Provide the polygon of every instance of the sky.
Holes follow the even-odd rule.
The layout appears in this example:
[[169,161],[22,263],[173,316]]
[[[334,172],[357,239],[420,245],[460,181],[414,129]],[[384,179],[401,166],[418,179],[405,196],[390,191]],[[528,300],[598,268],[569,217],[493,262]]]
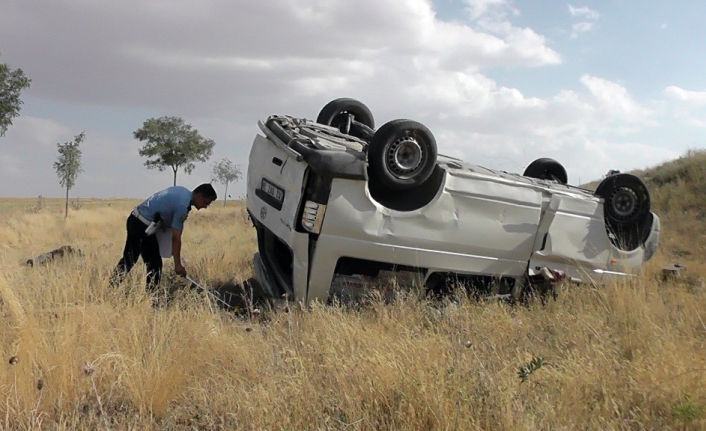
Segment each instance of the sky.
[[[1,0],[0,5],[0,62],[23,70],[33,84],[22,93],[23,109],[0,142],[0,197],[60,197],[64,194],[53,168],[58,146],[84,131],[83,169],[71,191],[72,198],[146,197],[172,184],[172,172],[147,169],[137,151],[143,144],[132,136],[146,119],[177,115],[217,143],[209,163],[197,163],[193,174],[178,173],[177,183],[190,188],[210,180],[212,164],[228,157],[246,173],[249,150],[258,129],[257,122],[275,114],[315,119],[323,105],[338,97],[352,97],[365,103],[373,112],[377,127],[392,119],[409,118],[425,124],[435,136],[439,152],[490,168],[521,173],[530,162],[541,157],[555,158],[566,167],[571,185],[598,179],[609,170],[645,169],[682,156],[687,150],[706,148],[706,2],[679,0],[530,1],[508,0],[59,0]],[[233,199],[245,195],[244,179],[228,189]]]

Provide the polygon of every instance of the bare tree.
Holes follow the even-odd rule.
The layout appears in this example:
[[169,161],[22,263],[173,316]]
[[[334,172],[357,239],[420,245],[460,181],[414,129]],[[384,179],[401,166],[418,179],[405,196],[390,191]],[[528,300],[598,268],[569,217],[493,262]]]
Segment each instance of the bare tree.
[[224,208],[226,205],[228,185],[232,182],[236,182],[238,179],[242,178],[242,174],[239,165],[237,165],[227,158],[223,158],[213,166],[212,173],[213,180],[225,185],[224,200]]
[[69,197],[69,191],[74,185],[79,173],[83,172],[81,160],[81,151],[79,146],[85,139],[85,133],[81,132],[80,134],[75,136],[73,141],[57,144],[59,156],[53,166],[60,180],[60,185],[66,189],[65,219],[68,215]]

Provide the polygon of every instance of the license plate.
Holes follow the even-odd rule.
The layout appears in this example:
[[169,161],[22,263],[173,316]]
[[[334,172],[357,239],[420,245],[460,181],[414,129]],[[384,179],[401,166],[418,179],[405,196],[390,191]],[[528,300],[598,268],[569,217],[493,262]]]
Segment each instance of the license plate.
[[265,193],[273,198],[281,204],[284,198],[284,190],[280,187],[267,180],[268,179],[262,178],[261,188]]

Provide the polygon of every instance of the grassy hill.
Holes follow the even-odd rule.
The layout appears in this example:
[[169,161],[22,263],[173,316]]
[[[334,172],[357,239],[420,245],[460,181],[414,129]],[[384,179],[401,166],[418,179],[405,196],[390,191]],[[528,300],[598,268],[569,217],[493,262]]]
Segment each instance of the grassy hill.
[[663,253],[674,258],[700,264],[703,260],[706,242],[706,150],[692,150],[682,157],[678,159],[648,170],[636,172],[638,176],[642,177],[650,189],[655,210],[661,218],[665,231],[662,247]]
[[[124,240],[125,219],[134,201],[99,202],[72,210],[65,221],[61,204],[34,209],[34,200],[11,201],[0,224],[0,429],[112,429],[381,430],[694,429],[706,429],[706,297],[704,260],[706,203],[700,198],[706,182],[706,152],[693,152],[678,160],[637,173],[650,185],[655,210],[662,219],[663,234],[659,252],[638,277],[608,286],[568,286],[556,301],[511,306],[503,303],[474,301],[463,298],[436,304],[402,291],[393,303],[376,302],[353,309],[316,305],[311,308],[293,306],[279,311],[251,310],[243,315],[214,310],[205,298],[168,273],[165,284],[179,289],[173,305],[154,311],[144,291],[144,270],[139,264],[119,290],[107,289],[109,274],[119,258]],[[190,275],[207,286],[235,285],[252,276],[251,259],[257,245],[240,201],[191,214],[184,235],[184,255]],[[64,244],[80,247],[84,255],[33,269],[23,265],[26,259]],[[661,265],[677,260],[688,265],[687,276],[664,282],[660,276]]]

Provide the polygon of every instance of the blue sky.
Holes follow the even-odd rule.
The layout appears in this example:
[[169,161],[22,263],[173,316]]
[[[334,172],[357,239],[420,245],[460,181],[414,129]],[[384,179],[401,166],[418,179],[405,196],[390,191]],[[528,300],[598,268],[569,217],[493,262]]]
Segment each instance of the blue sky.
[[[150,1],[6,0],[0,3],[0,61],[22,69],[33,81],[20,116],[0,141],[0,196],[63,196],[51,163],[56,159],[56,145],[85,130],[84,169],[71,195],[85,197],[144,197],[171,184],[171,172],[148,171],[136,151],[141,146],[131,135],[147,118],[168,115],[180,116],[218,143],[210,163],[199,164],[191,176],[180,173],[178,183],[190,187],[209,180],[211,163],[227,156],[246,170],[249,147],[257,130],[256,122],[273,113],[315,118],[322,105],[337,97],[355,97],[370,106],[378,125],[395,118],[412,118],[426,124],[436,136],[440,151],[488,167],[520,173],[536,157],[554,157],[566,166],[572,184],[596,179],[610,169],[626,170],[649,167],[680,156],[688,149],[706,147],[705,2],[687,1],[637,1],[535,2],[498,0],[360,0],[356,2],[313,0],[273,0],[266,2],[211,0]],[[244,194],[243,182],[229,189],[233,198]]]

